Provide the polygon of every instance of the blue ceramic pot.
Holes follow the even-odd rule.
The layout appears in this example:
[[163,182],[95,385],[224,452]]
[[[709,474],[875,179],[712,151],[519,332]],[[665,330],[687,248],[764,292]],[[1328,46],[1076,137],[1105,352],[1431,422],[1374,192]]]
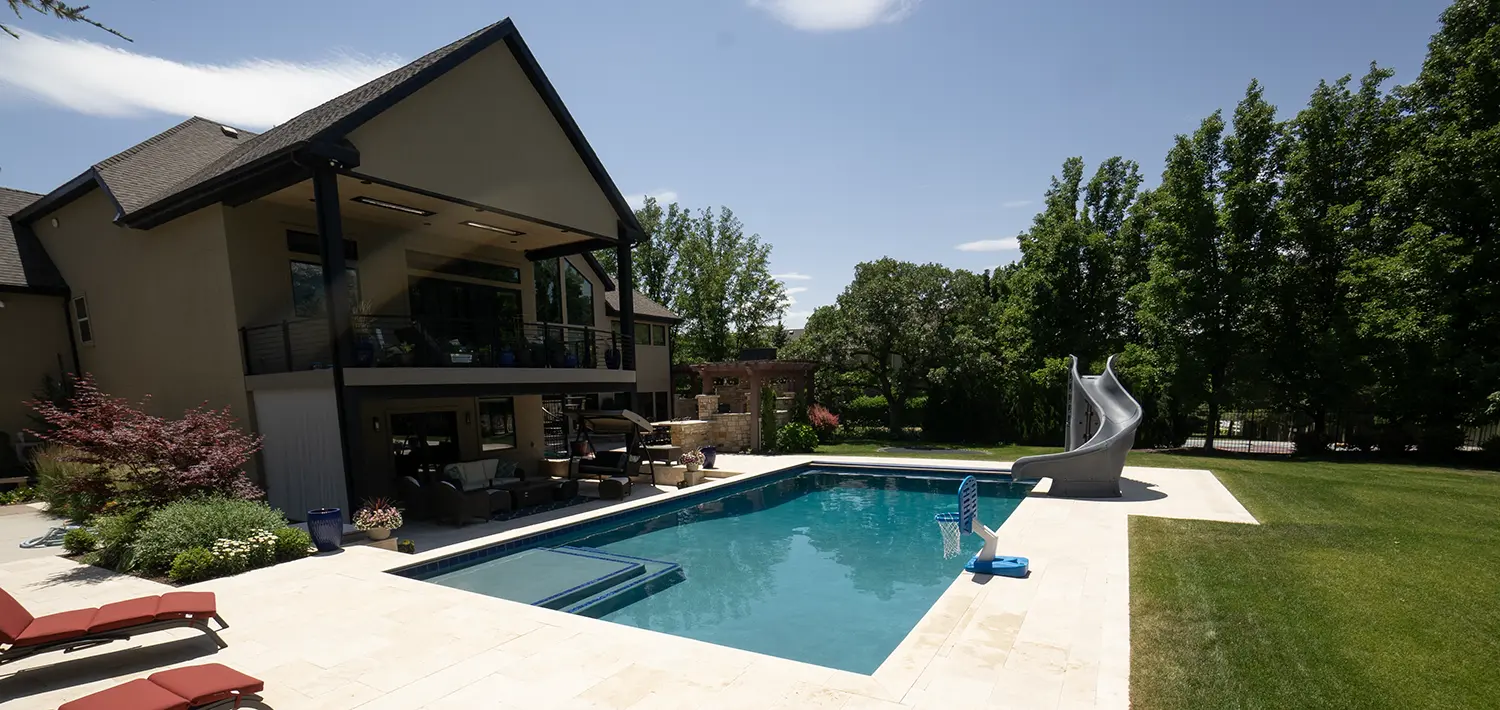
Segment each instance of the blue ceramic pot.
[[708,469],[712,469],[715,467],[716,455],[716,446],[707,446],[701,448],[700,453],[704,456],[703,467]]
[[323,552],[329,552],[341,549],[343,529],[342,513],[340,508],[322,508],[308,511],[307,516],[307,522],[309,533],[318,551]]

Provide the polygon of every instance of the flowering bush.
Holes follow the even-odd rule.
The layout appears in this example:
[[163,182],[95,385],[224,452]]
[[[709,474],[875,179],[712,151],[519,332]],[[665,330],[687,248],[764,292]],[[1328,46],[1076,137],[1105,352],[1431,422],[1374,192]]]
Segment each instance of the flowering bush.
[[248,570],[251,566],[250,558],[253,546],[251,542],[224,538],[215,541],[209,549],[214,559],[214,571],[220,576],[236,574]]
[[366,503],[354,516],[354,523],[359,530],[369,530],[378,528],[393,529],[400,528],[404,522],[400,510],[383,499],[375,499]]
[[114,483],[115,492],[128,502],[155,507],[201,492],[247,499],[259,498],[262,494],[245,476],[241,467],[261,445],[261,439],[238,429],[228,409],[216,410],[200,407],[187,410],[179,420],[157,417],[143,412],[149,398],[138,407],[100,391],[88,374],[74,380],[75,396],[63,406],[49,400],[29,403],[50,429],[32,434],[62,447],[60,456],[119,477]]
[[155,575],[165,573],[179,553],[193,547],[209,549],[220,539],[239,541],[249,540],[257,531],[275,531],[288,525],[280,512],[261,502],[227,498],[194,498],[176,502],[154,511],[141,527],[135,542],[135,561],[144,572]]
[[694,450],[687,450],[682,453],[679,459],[680,463],[684,465],[695,464],[701,465],[705,461],[705,457],[700,451]]
[[815,404],[808,408],[808,422],[816,433],[820,442],[827,443],[831,441],[838,428],[840,421],[839,417],[820,404]]

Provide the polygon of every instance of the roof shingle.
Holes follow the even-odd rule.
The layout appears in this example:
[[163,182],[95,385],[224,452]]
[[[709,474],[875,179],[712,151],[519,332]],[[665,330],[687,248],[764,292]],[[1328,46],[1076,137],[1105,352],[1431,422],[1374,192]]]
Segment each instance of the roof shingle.
[[0,286],[45,289],[62,289],[65,285],[55,266],[28,230],[22,230],[17,234],[9,217],[42,197],[34,193],[0,187]]
[[[682,321],[681,317],[639,291],[632,291],[635,316],[661,320]],[[606,312],[612,316],[619,313],[619,290],[612,290],[605,293]]]
[[93,166],[105,187],[125,213],[133,212],[149,204],[175,185],[220,158],[252,141],[257,134],[233,128],[228,131],[221,124],[196,116]]

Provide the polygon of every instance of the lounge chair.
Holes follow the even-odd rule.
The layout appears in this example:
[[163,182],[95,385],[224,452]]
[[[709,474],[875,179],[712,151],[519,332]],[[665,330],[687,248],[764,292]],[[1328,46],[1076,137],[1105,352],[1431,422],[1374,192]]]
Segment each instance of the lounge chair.
[[220,664],[211,663],[158,672],[147,677],[130,681],[64,704],[58,710],[206,710],[224,708],[239,708],[244,700],[261,701],[259,694],[264,688],[264,682]]
[[0,588],[0,643],[9,644],[0,654],[0,665],[42,653],[59,650],[67,652],[127,639],[135,635],[181,627],[197,629],[206,634],[222,649],[228,646],[207,622],[212,618],[222,630],[228,626],[217,613],[215,595],[210,592],[175,592],[111,603],[98,608],[81,609],[34,617],[8,593]]

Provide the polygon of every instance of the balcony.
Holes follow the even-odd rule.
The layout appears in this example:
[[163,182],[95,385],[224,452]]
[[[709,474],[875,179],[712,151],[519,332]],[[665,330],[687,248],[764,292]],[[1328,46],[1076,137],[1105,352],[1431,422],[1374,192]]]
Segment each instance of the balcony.
[[[358,315],[351,317],[354,346],[350,366],[356,368],[538,368],[620,370],[627,335],[585,327],[568,325],[394,315]],[[246,376],[328,369],[333,367],[327,322],[320,318],[308,318],[240,329]]]

